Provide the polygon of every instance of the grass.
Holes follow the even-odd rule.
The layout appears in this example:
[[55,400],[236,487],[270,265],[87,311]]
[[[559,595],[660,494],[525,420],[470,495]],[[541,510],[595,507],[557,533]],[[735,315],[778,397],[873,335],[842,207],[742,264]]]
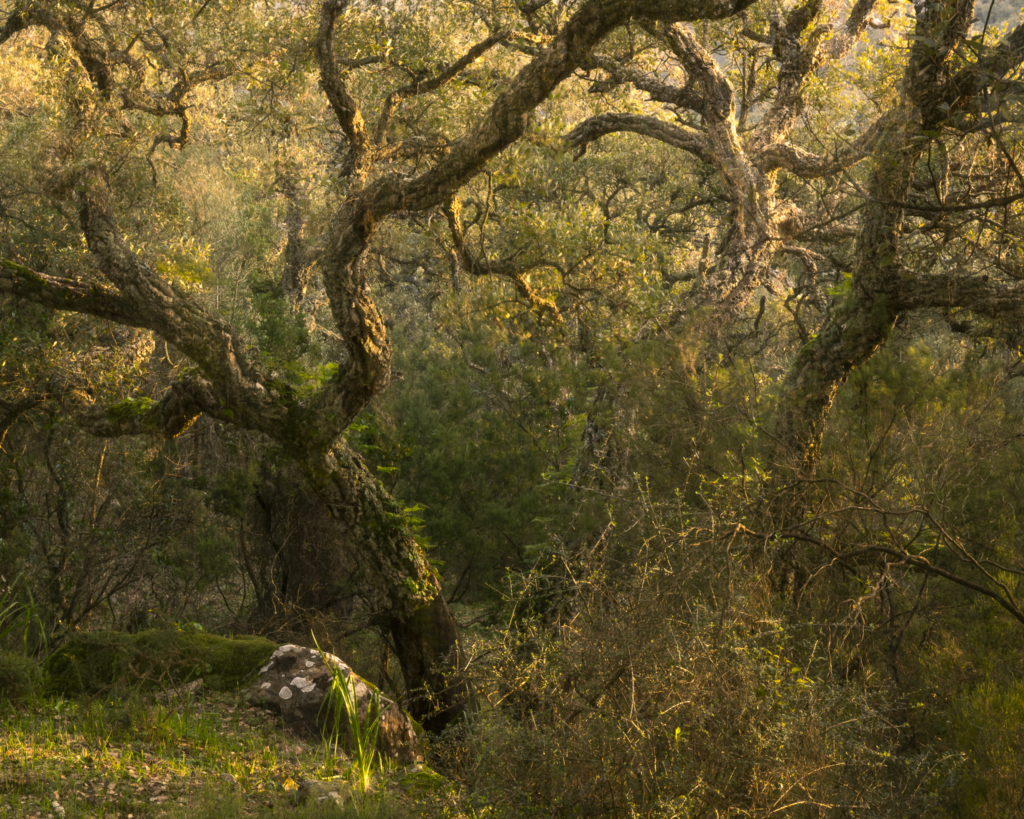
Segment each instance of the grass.
[[[21,632],[21,642],[26,650],[29,650],[30,635],[35,631],[43,645],[41,647],[45,649],[47,644],[45,633],[35,605],[31,591],[23,575],[19,574],[6,588],[0,596],[0,648],[8,636]],[[20,583],[24,588],[24,595],[29,602],[23,603],[19,601],[15,591]]]
[[39,700],[0,712],[0,819],[58,819],[164,817],[238,819],[242,817],[351,817],[355,819],[457,817],[450,789],[441,788],[426,797],[402,791],[398,778],[383,782],[373,795],[353,791],[346,805],[308,803],[296,808],[294,798],[303,779],[327,779],[340,772],[343,783],[352,782],[357,774],[345,757],[325,758],[320,744],[295,738],[281,728],[275,716],[245,704],[236,694],[214,694],[164,705],[136,693],[123,698]]
[[376,746],[382,712],[379,692],[364,683],[370,695],[366,710],[365,724],[360,716],[357,679],[353,672],[347,677],[340,668],[330,663],[314,637],[314,642],[323,662],[331,672],[332,682],[329,696],[325,698],[322,708],[328,708],[327,723],[323,744],[324,755],[337,755],[339,743],[346,732],[351,741],[353,757],[353,768],[360,790],[364,793],[370,790],[376,767],[374,763],[379,756]]

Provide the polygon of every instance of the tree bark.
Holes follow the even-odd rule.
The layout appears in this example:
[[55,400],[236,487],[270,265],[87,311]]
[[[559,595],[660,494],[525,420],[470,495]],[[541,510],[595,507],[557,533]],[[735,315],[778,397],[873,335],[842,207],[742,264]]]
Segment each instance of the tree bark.
[[462,658],[458,627],[442,593],[439,579],[406,525],[402,507],[384,489],[359,456],[343,442],[321,458],[306,457],[300,464],[334,518],[344,524],[343,547],[358,556],[365,570],[364,581],[377,608],[385,612],[410,697],[409,712],[429,730],[439,731],[460,715],[467,702],[467,687],[461,676]]
[[[674,123],[651,116],[607,112],[585,120],[565,135],[568,143],[583,152],[589,143],[613,132],[631,132],[651,137],[715,167],[727,199],[731,202],[730,227],[724,232],[717,255],[686,295],[686,300],[664,323],[679,324],[683,318],[704,310],[725,326],[740,317],[759,287],[771,286],[774,261],[796,235],[808,227],[809,218],[796,206],[777,197],[780,167],[803,179],[819,178],[862,161],[880,133],[873,127],[855,142],[819,157],[786,141],[804,107],[805,85],[811,74],[826,63],[844,58],[864,30],[876,0],[857,0],[842,27],[817,24],[823,5],[817,0],[810,0],[789,10],[785,19],[772,26],[771,37],[763,38],[744,29],[744,35],[771,43],[776,70],[774,94],[758,124],[742,135],[737,115],[737,93],[725,72],[689,26],[647,23],[645,29],[664,44],[688,75],[686,84],[674,83],[607,56],[595,55],[591,62],[619,81],[628,82],[665,106]],[[686,124],[677,116],[679,111],[692,111],[700,124]],[[752,102],[744,98],[745,109]]]
[[458,719],[470,704],[469,690],[463,672],[463,662],[458,627],[443,595],[439,590],[431,602],[405,614],[391,612],[389,624],[396,651],[410,694],[409,711],[427,730],[438,733]]
[[868,200],[856,246],[857,265],[851,281],[851,288],[826,326],[801,349],[788,371],[782,386],[779,415],[776,427],[776,463],[799,464],[802,471],[812,470],[818,458],[823,426],[837,391],[854,369],[867,361],[888,338],[898,316],[898,304],[892,293],[892,285],[899,280],[901,236],[905,216],[903,202],[923,146],[916,138],[922,128],[914,110],[907,110],[904,118],[898,118],[881,139],[868,188]]

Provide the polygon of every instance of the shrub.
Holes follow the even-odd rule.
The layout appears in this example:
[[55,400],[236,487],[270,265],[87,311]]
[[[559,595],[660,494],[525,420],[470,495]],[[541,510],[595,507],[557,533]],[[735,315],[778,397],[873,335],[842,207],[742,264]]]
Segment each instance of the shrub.
[[1003,687],[991,682],[985,682],[960,702],[954,712],[954,725],[959,747],[968,755],[970,762],[958,792],[959,806],[966,817],[1024,817],[1024,682],[1012,681]]
[[597,817],[646,816],[785,816],[857,815],[870,804],[869,816],[923,816],[936,809],[950,765],[936,762],[927,749],[903,749],[885,691],[832,680],[812,624],[792,624],[775,614],[763,580],[752,572],[742,573],[719,541],[700,542],[686,534],[671,539],[654,537],[639,545],[630,564],[615,564],[595,551],[588,556],[553,555],[546,571],[529,574],[508,601],[515,612],[529,609],[532,587],[562,583],[558,613],[517,617],[501,637],[478,648],[476,685],[488,700],[468,738],[475,752],[457,759],[466,789],[509,816]]
[[0,650],[0,704],[5,700],[13,704],[21,702],[28,698],[38,691],[41,678],[40,668],[33,660],[21,654]]

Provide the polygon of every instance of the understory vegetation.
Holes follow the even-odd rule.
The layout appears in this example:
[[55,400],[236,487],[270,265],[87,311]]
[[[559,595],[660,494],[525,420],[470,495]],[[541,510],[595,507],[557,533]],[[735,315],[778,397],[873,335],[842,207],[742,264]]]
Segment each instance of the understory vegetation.
[[[1007,3],[783,0],[422,0],[415,2],[212,0],[0,0],[0,817],[274,817],[770,819],[1024,819],[1024,226],[1023,27]],[[376,727],[335,709],[359,748],[298,738],[245,696],[274,646],[290,642],[331,652],[416,719],[426,764],[402,769],[373,754]],[[342,800],[307,798],[313,784],[345,791]]]

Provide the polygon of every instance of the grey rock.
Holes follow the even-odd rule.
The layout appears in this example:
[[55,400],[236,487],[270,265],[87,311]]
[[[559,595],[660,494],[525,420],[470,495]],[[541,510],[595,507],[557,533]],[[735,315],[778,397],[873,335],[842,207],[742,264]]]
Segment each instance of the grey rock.
[[295,806],[303,805],[311,800],[318,803],[332,801],[338,805],[342,805],[350,798],[352,791],[351,785],[342,780],[330,780],[326,781],[312,780],[306,780],[301,783],[293,798]]
[[[278,648],[260,672],[256,682],[249,690],[248,699],[252,703],[280,714],[286,724],[296,732],[319,741],[328,727],[334,725],[334,706],[327,706],[324,701],[331,689],[335,668],[347,679],[355,681],[355,695],[362,725],[375,714],[374,697],[375,689],[355,674],[350,667],[334,655],[295,645],[289,644]],[[380,695],[379,700],[381,714],[376,748],[382,756],[402,764],[412,764],[422,760],[413,722],[397,704]],[[342,740],[351,749],[351,739],[346,735]],[[341,723],[347,731],[347,721],[342,713]]]
[[157,692],[156,698],[161,704],[170,707],[177,706],[202,695],[204,690],[204,683],[203,678],[199,678],[191,682]]

